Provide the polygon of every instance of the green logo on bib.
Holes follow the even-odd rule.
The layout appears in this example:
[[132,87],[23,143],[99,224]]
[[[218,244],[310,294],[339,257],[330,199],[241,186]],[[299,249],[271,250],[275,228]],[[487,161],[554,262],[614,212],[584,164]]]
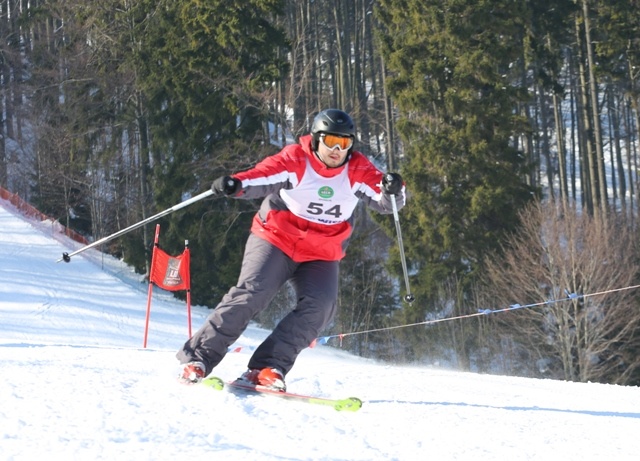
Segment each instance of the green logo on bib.
[[334,194],[334,192],[332,188],[328,186],[322,186],[318,191],[319,196],[322,198],[327,199],[331,198]]

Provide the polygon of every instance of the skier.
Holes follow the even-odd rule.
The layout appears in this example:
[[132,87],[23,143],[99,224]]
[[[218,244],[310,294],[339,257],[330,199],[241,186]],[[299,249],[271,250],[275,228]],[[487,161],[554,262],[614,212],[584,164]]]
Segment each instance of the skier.
[[179,379],[188,384],[200,382],[222,360],[228,348],[244,331],[253,317],[267,307],[282,285],[289,280],[296,293],[297,304],[294,310],[284,317],[253,354],[248,363],[248,369],[239,380],[281,391],[286,391],[284,378],[292,367],[299,353],[311,343],[333,318],[337,305],[339,274],[339,262],[343,257],[352,232],[353,214],[359,200],[380,213],[393,213],[392,198],[399,209],[405,204],[405,187],[399,173],[382,174],[362,153],[354,150],[355,126],[350,116],[339,109],[329,109],[319,112],[313,122],[310,135],[301,136],[298,144],[288,145],[278,153],[265,159],[249,170],[218,178],[213,182],[212,189],[216,194],[245,199],[265,198],[253,220],[237,285],[231,288],[200,328],[176,354],[184,368]]

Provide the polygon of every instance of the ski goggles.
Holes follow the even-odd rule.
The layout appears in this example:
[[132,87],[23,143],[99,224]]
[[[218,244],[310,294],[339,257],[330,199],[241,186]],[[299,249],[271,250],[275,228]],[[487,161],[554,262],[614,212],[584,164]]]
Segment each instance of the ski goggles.
[[337,135],[329,134],[324,133],[320,135],[320,140],[324,146],[333,151],[336,147],[342,150],[346,150],[352,147],[353,143],[353,137],[346,137]]

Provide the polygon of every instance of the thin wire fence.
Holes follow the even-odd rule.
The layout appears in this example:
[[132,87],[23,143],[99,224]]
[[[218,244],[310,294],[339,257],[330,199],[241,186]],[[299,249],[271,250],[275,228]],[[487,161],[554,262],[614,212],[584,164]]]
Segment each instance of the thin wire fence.
[[480,309],[477,313],[428,320],[420,322],[380,328],[351,332],[319,337],[313,342],[311,346],[327,344],[329,340],[335,338],[339,339],[341,344],[344,337],[399,329],[423,325],[428,325],[457,320],[483,316],[522,309],[533,308],[562,302],[572,300],[584,299],[632,289],[640,288],[640,284],[621,288],[612,289],[588,294],[567,293],[565,298],[554,299],[530,304],[513,304],[506,308],[494,309]]

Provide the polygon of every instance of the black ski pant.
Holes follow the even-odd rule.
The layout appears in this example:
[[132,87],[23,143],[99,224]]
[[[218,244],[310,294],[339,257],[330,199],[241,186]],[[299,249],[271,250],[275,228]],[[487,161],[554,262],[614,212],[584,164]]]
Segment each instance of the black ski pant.
[[255,351],[248,363],[249,368],[275,367],[286,374],[290,371],[299,353],[309,345],[329,323],[335,314],[337,306],[339,261],[312,261],[297,263],[272,244],[252,234],[246,244],[243,262],[237,285],[231,288],[197,332],[184,345],[176,354],[180,362],[199,361],[205,364],[207,375],[222,360],[228,349],[244,331],[252,318],[267,307],[282,286],[289,280],[295,290],[297,302],[296,308],[283,318],[272,332]]

